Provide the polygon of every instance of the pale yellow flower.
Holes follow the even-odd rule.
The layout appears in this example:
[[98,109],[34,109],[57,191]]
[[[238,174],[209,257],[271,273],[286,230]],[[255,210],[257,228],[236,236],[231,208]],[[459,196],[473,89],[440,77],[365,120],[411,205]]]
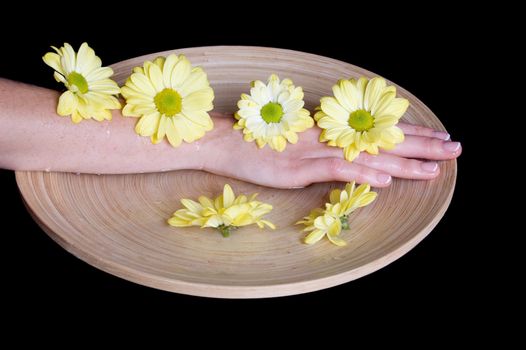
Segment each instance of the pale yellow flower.
[[281,82],[277,75],[273,74],[269,77],[267,85],[257,79],[252,84],[250,95],[242,94],[238,104],[239,111],[234,116],[238,120],[234,125],[234,129],[243,129],[245,141],[249,142],[256,141],[258,147],[262,148],[267,144],[274,150],[281,152],[286,148],[287,141],[294,145],[298,140],[298,133],[312,127],[314,122],[310,115],[309,111],[304,108],[304,94],[301,87],[295,87],[290,79],[285,79]]
[[192,142],[202,137],[206,131],[212,130],[214,124],[208,113],[213,107],[214,92],[210,86],[207,76],[201,67],[192,67],[190,61],[183,55],[172,54],[167,57],[159,57],[152,62],[147,60],[143,66],[134,68],[133,72],[121,89],[122,94],[126,100],[126,104],[123,110],[123,116],[140,117],[134,130],[141,136],[150,136],[153,143],[159,143],[166,137],[173,147],[179,146],[182,140],[186,142]]
[[363,77],[359,79],[340,80],[332,89],[335,97],[324,97],[320,100],[321,105],[314,117],[319,127],[323,129],[320,138],[320,142],[328,142],[328,146],[343,147],[345,158],[350,161],[354,160],[363,150],[371,154],[378,154],[379,148],[390,149],[404,140],[404,135],[401,129],[395,126],[406,111],[409,105],[408,99],[396,98],[396,87],[386,85],[385,79],[377,77],[369,80]]
[[347,184],[344,190],[336,189],[330,192],[330,202],[325,205],[326,209],[318,208],[313,209],[310,214],[295,224],[305,224],[304,232],[310,232],[305,238],[305,243],[312,244],[318,241],[326,235],[331,242],[339,246],[347,245],[345,241],[339,237],[342,229],[349,229],[348,215],[358,208],[363,207],[371,203],[377,196],[377,192],[371,192],[369,184],[363,184],[355,188],[355,182]]
[[82,43],[77,54],[69,44],[65,42],[64,47],[58,48],[52,46],[56,53],[52,52],[46,53],[43,57],[44,62],[55,70],[54,77],[58,82],[62,82],[68,90],[60,96],[56,112],[61,116],[71,116],[73,122],[78,123],[84,119],[92,118],[98,121],[111,120],[112,116],[110,109],[120,109],[121,105],[115,96],[119,93],[119,87],[113,80],[109,79],[113,74],[113,70],[108,67],[101,67],[101,60],[87,43]]
[[355,183],[354,181],[345,185],[345,190],[335,189],[330,192],[330,203],[327,203],[326,210],[336,216],[345,218],[345,222],[342,221],[344,228],[348,228],[347,221],[347,216],[358,208],[366,206],[376,199],[377,195],[376,191],[371,193],[369,184],[363,184],[355,188]]
[[196,226],[217,228],[226,238],[229,235],[232,228],[237,227],[246,226],[252,224],[257,224],[259,228],[264,228],[265,225],[275,230],[274,224],[262,218],[272,210],[272,206],[255,200],[257,193],[249,197],[242,195],[236,197],[231,187],[226,183],[222,194],[213,200],[204,196],[198,197],[198,202],[188,199],[182,199],[181,202],[185,208],[176,211],[168,221],[171,226],[180,227]]

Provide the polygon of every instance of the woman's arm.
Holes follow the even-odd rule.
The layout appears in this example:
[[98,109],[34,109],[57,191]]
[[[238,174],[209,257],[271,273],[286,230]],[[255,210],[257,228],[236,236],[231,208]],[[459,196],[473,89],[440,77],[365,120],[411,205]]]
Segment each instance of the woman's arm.
[[202,159],[195,144],[183,144],[177,149],[164,142],[154,146],[148,138],[135,134],[134,129],[137,118],[124,118],[119,111],[113,111],[113,121],[106,122],[85,121],[74,125],[69,118],[57,116],[55,111],[59,94],[55,91],[21,83],[0,79],[0,167],[17,170],[42,170],[93,173],[127,173],[154,172],[169,169],[190,169],[202,167]]
[[455,158],[462,152],[459,142],[444,141],[445,134],[428,129],[404,124],[400,125],[407,135],[406,140],[392,151],[375,156],[363,153],[352,163],[344,161],[342,149],[328,146],[318,141],[320,130],[315,127],[301,134],[297,144],[288,146],[282,154],[267,148],[260,149],[253,143],[243,141],[241,131],[232,129],[233,119],[213,113],[215,127],[200,140],[191,144],[183,143],[179,148],[172,148],[166,141],[155,145],[151,143],[149,138],[136,135],[133,129],[137,119],[122,117],[120,111],[113,111],[113,122],[84,121],[74,125],[69,118],[58,117],[55,112],[58,95],[55,91],[11,81],[0,78],[0,167],[16,170],[42,170],[110,174],[154,172],[183,169],[199,169],[273,187],[291,188],[305,186],[314,182],[356,180],[380,187],[389,186],[392,176],[419,179],[431,179],[439,175],[439,165],[434,161],[421,161],[409,158],[438,160]]

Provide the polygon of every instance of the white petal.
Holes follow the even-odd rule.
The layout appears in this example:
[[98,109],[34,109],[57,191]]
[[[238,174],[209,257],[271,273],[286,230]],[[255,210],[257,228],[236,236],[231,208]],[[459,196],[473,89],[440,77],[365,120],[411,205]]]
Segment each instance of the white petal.
[[331,117],[341,122],[347,123],[349,117],[349,113],[339,104],[335,98],[331,97],[324,97],[320,100],[321,106],[322,111]]
[[180,93],[183,98],[189,93],[186,91],[179,89],[180,87],[188,77],[191,71],[191,65],[187,58],[180,54],[178,62],[175,65],[171,75],[171,87],[176,90]]
[[384,78],[376,77],[371,79],[367,85],[366,90],[364,96],[364,110],[371,111],[373,106],[377,103],[381,96],[383,90],[386,86],[386,82]]
[[178,61],[178,56],[175,54],[170,54],[166,59],[163,66],[163,81],[165,86],[167,87],[171,87],[171,75],[173,70],[175,66]]

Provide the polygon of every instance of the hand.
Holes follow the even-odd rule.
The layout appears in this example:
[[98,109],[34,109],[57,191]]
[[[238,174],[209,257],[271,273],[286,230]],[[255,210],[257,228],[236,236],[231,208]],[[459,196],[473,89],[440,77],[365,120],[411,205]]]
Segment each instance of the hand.
[[454,159],[461,154],[461,145],[457,142],[450,142],[448,134],[423,127],[400,123],[397,125],[406,133],[405,141],[390,151],[383,151],[378,155],[370,155],[363,151],[351,164],[343,158],[343,149],[336,147],[331,147],[324,143],[319,142],[320,129],[316,126],[300,134],[298,144],[288,144],[284,152],[280,153],[272,150],[267,146],[260,150],[254,142],[244,142],[241,131],[232,129],[233,118],[215,114],[215,129],[202,140],[207,148],[203,170],[267,186],[281,188],[290,188],[303,187],[315,182],[340,181],[348,182],[354,180],[360,183],[368,183],[373,186],[385,187],[391,184],[392,177],[429,180],[439,176],[440,170],[438,160]]

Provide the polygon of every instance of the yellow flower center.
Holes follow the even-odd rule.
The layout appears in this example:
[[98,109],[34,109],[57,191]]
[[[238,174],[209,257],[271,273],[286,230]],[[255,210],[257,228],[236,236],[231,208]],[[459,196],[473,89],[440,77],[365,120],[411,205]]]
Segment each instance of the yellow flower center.
[[263,119],[267,124],[274,123],[279,123],[283,115],[283,113],[282,106],[278,103],[270,102],[261,108],[261,115]]
[[157,108],[160,113],[170,117],[175,115],[181,112],[182,108],[182,98],[178,92],[170,88],[166,88],[158,93],[154,98],[154,102]]
[[83,94],[88,92],[88,84],[86,80],[82,75],[78,73],[73,71],[67,76],[67,80],[69,84],[70,85],[72,85],[76,86],[79,91],[79,92],[83,93]]
[[368,111],[362,110],[356,110],[350,114],[348,122],[349,126],[350,126],[357,131],[366,131],[370,129],[374,126],[374,117]]

